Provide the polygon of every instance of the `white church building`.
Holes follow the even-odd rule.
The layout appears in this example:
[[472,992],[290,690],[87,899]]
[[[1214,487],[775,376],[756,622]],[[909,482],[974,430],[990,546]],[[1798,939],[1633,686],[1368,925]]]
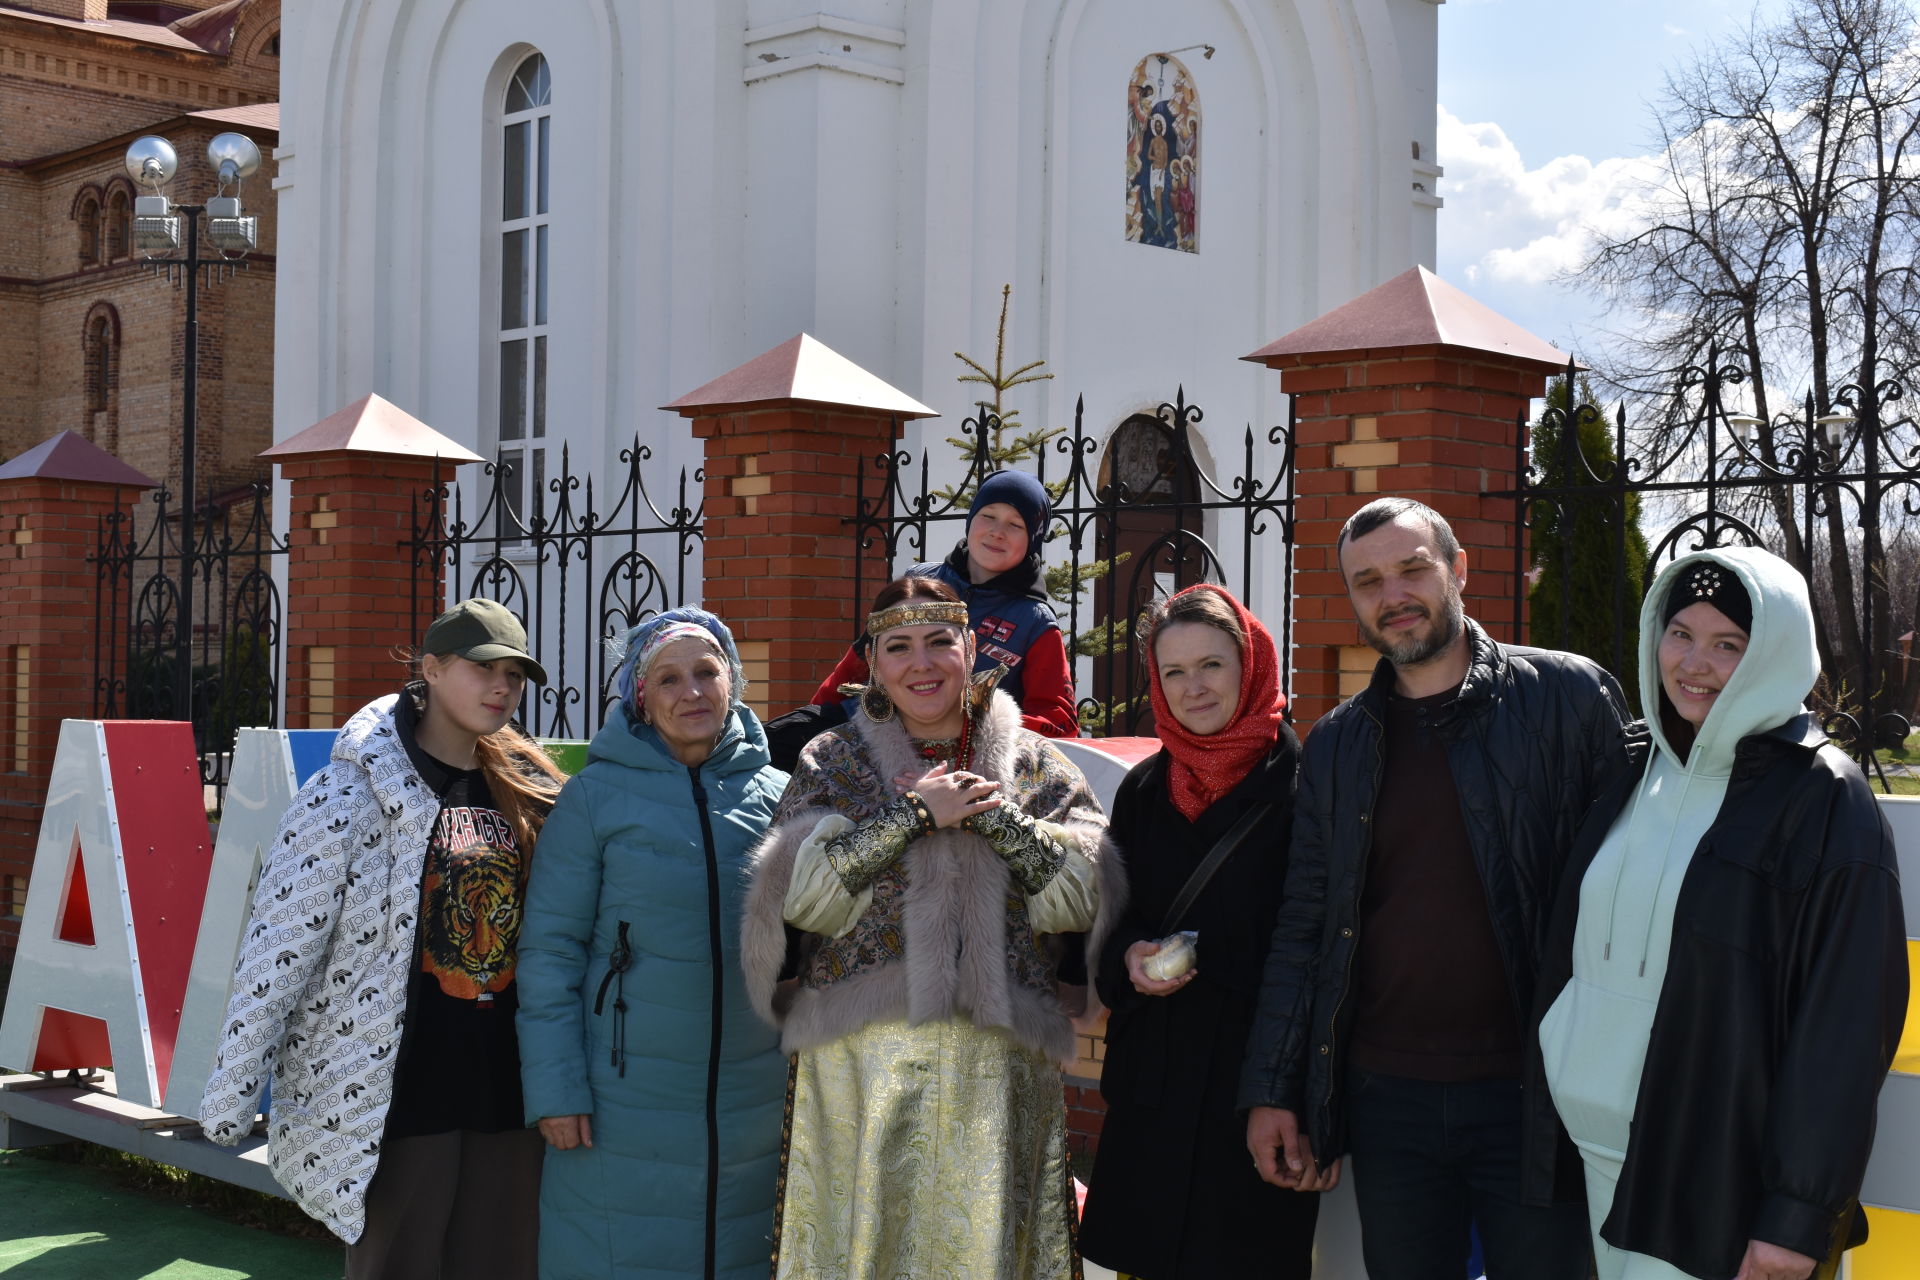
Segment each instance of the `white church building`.
[[1045,360],[1056,378],[1013,393],[1028,425],[1068,425],[1082,395],[1088,433],[1098,439],[1184,390],[1207,411],[1195,449],[1205,467],[1287,417],[1275,375],[1238,357],[1435,254],[1436,0],[837,0],[622,0],[305,0],[286,9],[280,145],[275,434],[281,440],[373,390],[485,457],[509,456],[529,483],[552,473],[564,442],[575,466],[608,469],[637,432],[669,474],[701,460],[684,420],[657,407],[803,331],[944,416],[908,428],[907,447],[953,435],[975,399],[954,352],[991,359],[1003,284],[1014,288],[1008,357]]

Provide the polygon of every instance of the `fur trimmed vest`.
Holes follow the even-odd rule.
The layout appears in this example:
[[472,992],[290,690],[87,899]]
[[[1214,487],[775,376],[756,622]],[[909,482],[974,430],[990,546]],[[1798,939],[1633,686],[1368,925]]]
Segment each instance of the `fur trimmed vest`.
[[[1073,1030],[1054,983],[1058,956],[1080,938],[1036,935],[1030,926],[1026,896],[1014,885],[1006,864],[983,837],[954,828],[919,837],[873,884],[872,904],[841,939],[802,934],[794,972],[783,911],[797,853],[823,819],[836,813],[860,824],[900,796],[891,779],[926,768],[897,719],[877,724],[859,710],[849,723],[816,737],[804,750],[771,828],[753,855],[742,933],[742,961],[750,997],[761,1016],[782,1031],[782,1050],[788,1054],[835,1040],[876,1021],[903,1018],[916,1025],[964,1013],[978,1026],[1003,1028],[1029,1048],[1062,1062],[1073,1058]],[[972,771],[1002,784],[1002,797],[1032,818],[1059,826],[1097,871],[1097,916],[1086,943],[1090,959],[1125,903],[1124,873],[1106,837],[1106,817],[1080,772],[1047,740],[1021,726],[1018,706],[998,691],[975,724]]]

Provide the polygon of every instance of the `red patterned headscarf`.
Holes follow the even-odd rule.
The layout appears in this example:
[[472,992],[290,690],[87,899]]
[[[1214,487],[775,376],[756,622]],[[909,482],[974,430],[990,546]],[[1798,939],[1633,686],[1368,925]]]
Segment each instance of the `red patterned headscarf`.
[[1176,594],[1175,598],[1196,591],[1214,592],[1233,610],[1246,637],[1238,702],[1232,720],[1218,732],[1202,736],[1188,731],[1175,717],[1164,695],[1157,664],[1149,653],[1150,693],[1157,733],[1171,757],[1168,776],[1170,795],[1177,809],[1192,822],[1246,777],[1272,749],[1279,736],[1286,701],[1280,690],[1279,658],[1270,632],[1228,590],[1215,584],[1202,583]]

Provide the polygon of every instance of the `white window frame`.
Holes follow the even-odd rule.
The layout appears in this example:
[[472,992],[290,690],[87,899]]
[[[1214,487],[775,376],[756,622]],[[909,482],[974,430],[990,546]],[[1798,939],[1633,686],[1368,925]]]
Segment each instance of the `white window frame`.
[[[493,386],[487,398],[494,407],[489,426],[492,459],[513,469],[500,483],[501,506],[494,514],[503,535],[522,527],[530,529],[544,511],[551,435],[547,421],[547,370],[552,366],[549,339],[551,260],[552,122],[551,63],[536,49],[517,62],[501,92],[501,122],[493,142],[499,161],[499,189],[493,202],[492,251],[499,292],[482,303],[494,309]],[[512,110],[517,96],[529,99],[529,104]]]

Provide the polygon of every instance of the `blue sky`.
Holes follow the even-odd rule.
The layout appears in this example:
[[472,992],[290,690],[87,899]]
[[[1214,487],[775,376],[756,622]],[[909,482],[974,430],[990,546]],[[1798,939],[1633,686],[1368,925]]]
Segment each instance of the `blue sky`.
[[1651,154],[1651,104],[1658,100],[1667,71],[1705,44],[1743,29],[1753,14],[1781,12],[1786,0],[1624,0],[1593,6],[1558,0],[1448,0],[1438,11],[1440,35],[1438,160],[1446,171],[1439,188],[1447,206],[1439,214],[1438,274],[1543,337],[1579,355],[1597,354],[1606,321],[1593,299],[1553,282],[1554,273],[1578,260],[1585,243],[1582,219],[1623,201],[1635,186],[1636,160]]

